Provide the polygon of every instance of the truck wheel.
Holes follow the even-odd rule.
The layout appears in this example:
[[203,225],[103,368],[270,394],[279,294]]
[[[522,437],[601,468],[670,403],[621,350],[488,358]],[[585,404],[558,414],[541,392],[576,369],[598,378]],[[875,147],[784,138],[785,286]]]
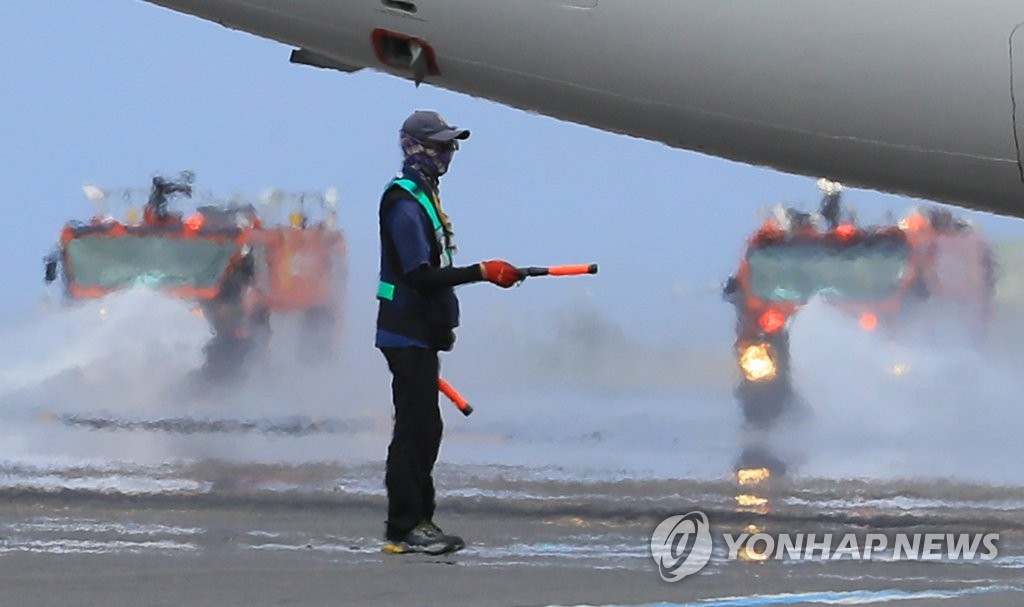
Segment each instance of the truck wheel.
[[745,422],[755,427],[766,428],[774,424],[782,415],[786,413],[795,400],[793,389],[788,377],[780,377],[773,381],[756,383],[743,381],[735,392],[741,408]]
[[207,380],[220,381],[237,378],[242,374],[250,347],[250,340],[216,333],[204,347],[204,364],[201,371],[202,377]]
[[318,306],[308,310],[303,314],[299,350],[299,359],[307,363],[315,363],[333,360],[336,354],[335,334],[337,329],[335,313],[329,306]]

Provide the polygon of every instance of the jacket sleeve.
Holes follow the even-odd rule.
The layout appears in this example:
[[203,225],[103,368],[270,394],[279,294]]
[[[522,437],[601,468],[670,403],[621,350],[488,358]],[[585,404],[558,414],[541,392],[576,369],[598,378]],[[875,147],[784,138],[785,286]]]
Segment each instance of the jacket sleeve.
[[394,252],[397,257],[396,261],[402,272],[407,274],[416,270],[421,266],[428,265],[433,244],[428,239],[428,233],[421,217],[422,212],[418,208],[418,203],[410,200],[400,199],[395,202],[387,215],[385,227],[394,246]]
[[475,282],[483,280],[482,273],[479,265],[475,264],[471,266],[441,268],[422,265],[404,275],[405,281],[411,286],[417,289],[424,290],[447,287],[452,287]]

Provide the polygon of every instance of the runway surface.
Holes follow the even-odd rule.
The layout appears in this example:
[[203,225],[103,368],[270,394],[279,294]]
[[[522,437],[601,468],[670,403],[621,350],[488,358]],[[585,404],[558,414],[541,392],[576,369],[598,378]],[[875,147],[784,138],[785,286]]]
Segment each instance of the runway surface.
[[[1024,603],[1024,483],[1018,452],[1022,415],[1014,397],[1021,385],[1009,357],[1003,362],[965,352],[944,357],[887,350],[914,362],[916,372],[903,377],[875,373],[883,357],[851,336],[843,368],[837,370],[794,334],[794,357],[807,362],[798,373],[804,403],[768,429],[746,427],[731,393],[733,367],[711,352],[705,369],[687,352],[627,360],[599,350],[552,370],[559,352],[538,350],[516,362],[538,381],[495,392],[487,366],[463,358],[451,377],[478,409],[468,420],[445,403],[446,437],[438,469],[439,525],[468,539],[465,551],[444,557],[382,555],[380,551],[385,505],[382,462],[390,432],[386,369],[376,355],[325,368],[267,371],[232,387],[197,396],[188,379],[202,341],[182,338],[179,330],[150,329],[143,366],[113,364],[109,348],[89,349],[97,335],[85,332],[71,365],[55,356],[67,347],[19,351],[23,371],[0,377],[0,605],[700,605],[708,607],[839,604],[1018,605]],[[990,560],[871,560],[729,559],[723,533],[782,534],[999,533],[998,556]],[[675,584],[663,581],[650,551],[651,532],[663,518],[698,510],[707,514],[716,544],[706,569]],[[741,482],[736,469],[770,467],[768,479]],[[658,365],[676,365],[678,377],[648,383],[648,374],[666,375]]]

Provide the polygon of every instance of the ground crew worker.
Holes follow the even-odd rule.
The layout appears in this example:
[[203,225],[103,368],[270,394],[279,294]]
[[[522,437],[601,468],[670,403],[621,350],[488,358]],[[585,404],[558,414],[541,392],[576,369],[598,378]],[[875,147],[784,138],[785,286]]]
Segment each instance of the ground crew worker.
[[494,260],[457,268],[451,263],[455,247],[451,222],[442,207],[438,190],[439,178],[446,173],[460,140],[468,139],[470,131],[449,126],[435,111],[416,111],[404,122],[399,135],[404,158],[402,172],[386,186],[379,208],[381,256],[376,346],[382,351],[393,377],[394,431],[388,451],[385,481],[388,497],[385,551],[393,553],[426,552],[435,554],[457,550],[465,545],[461,538],[443,533],[433,522],[436,496],[432,473],[440,445],[443,427],[438,403],[439,351],[451,351],[460,314],[454,286],[485,280],[507,289],[523,279],[518,270],[506,261]]

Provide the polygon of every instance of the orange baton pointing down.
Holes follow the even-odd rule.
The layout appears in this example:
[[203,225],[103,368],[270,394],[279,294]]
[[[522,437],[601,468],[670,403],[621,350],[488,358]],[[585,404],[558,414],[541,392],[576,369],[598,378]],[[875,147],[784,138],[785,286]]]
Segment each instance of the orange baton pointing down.
[[438,378],[438,383],[439,391],[442,393],[467,417],[472,414],[473,409],[468,402],[452,385],[442,378]]
[[540,276],[571,276],[591,274],[596,274],[598,271],[598,264],[581,264],[577,265],[569,265],[546,267],[530,267],[518,268],[523,277]]

